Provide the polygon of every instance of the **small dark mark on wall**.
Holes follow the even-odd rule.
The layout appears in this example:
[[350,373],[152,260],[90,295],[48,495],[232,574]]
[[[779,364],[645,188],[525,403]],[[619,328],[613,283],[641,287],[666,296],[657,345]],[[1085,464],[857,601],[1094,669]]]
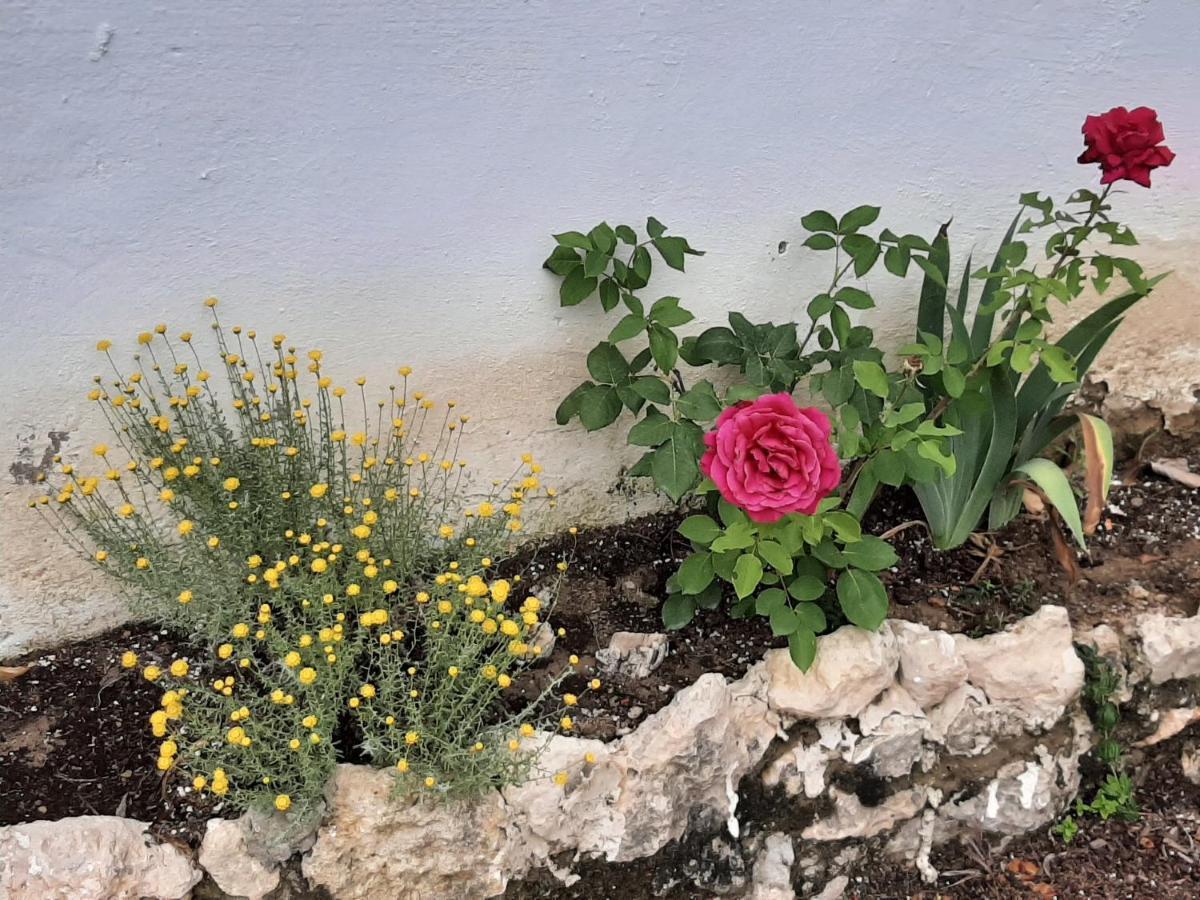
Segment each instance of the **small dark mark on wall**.
[[36,434],[32,431],[17,436],[18,449],[14,461],[8,468],[16,484],[33,484],[37,482],[39,475],[49,475],[54,464],[54,458],[69,438],[68,432],[53,430],[47,433],[48,443],[39,458],[35,457],[34,446]]
[[778,245],[778,251],[779,255],[783,255],[787,252],[789,244],[787,240],[781,240]]

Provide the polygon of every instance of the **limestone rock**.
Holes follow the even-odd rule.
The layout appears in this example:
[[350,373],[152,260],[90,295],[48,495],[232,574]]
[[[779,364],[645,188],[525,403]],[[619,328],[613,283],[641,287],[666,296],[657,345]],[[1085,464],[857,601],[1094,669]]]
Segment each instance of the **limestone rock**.
[[1135,624],[1136,633],[1141,643],[1142,656],[1148,668],[1152,684],[1161,684],[1171,680],[1189,678],[1200,675],[1200,615],[1187,618],[1169,617],[1159,613],[1139,615]]
[[963,831],[982,830],[1003,835],[1018,835],[1046,825],[1060,813],[1078,792],[1080,777],[1078,762],[1090,745],[1090,725],[1085,714],[1078,712],[1072,722],[1072,738],[1059,753],[1052,753],[1043,745],[1036,746],[1034,759],[1013,761],[999,768],[995,776],[981,792],[967,799],[946,804],[939,809],[935,842],[940,843]]
[[504,891],[510,871],[509,858],[511,848],[506,828],[509,818],[500,794],[492,791],[471,802],[439,802],[423,796],[393,796],[394,777],[388,772],[363,766],[339,765],[327,789],[328,816],[303,864],[304,875],[340,900],[358,900],[409,895],[438,900],[495,896]]
[[849,886],[850,878],[845,875],[839,875],[828,882],[818,894],[814,895],[813,900],[841,900]]
[[800,672],[785,649],[770,650],[761,666],[765,668],[768,703],[786,717],[797,719],[837,718],[856,716],[875,698],[892,683],[899,661],[897,641],[891,630],[886,628],[873,632],[847,625],[819,639],[815,662],[808,672]]
[[84,816],[52,821],[40,821],[0,828],[0,896],[7,900],[135,900],[142,898],[173,900],[187,896],[202,877],[185,854],[173,846],[158,843],[147,833],[147,823],[113,816]]
[[208,823],[204,839],[199,852],[198,861],[221,890],[227,894],[252,900],[260,900],[277,887],[281,878],[275,864],[262,861],[250,852],[247,846],[247,834],[238,820],[212,819]]
[[818,742],[807,744],[800,736],[790,742],[785,750],[764,769],[762,779],[766,788],[781,785],[789,796],[802,796],[813,799],[821,795],[826,787],[825,775],[829,762],[838,755]]
[[597,651],[596,658],[603,672],[619,675],[632,679],[645,678],[665,660],[668,650],[668,640],[665,634],[656,633],[616,632],[611,638],[608,648]]
[[968,672],[966,663],[958,651],[953,636],[946,632],[932,630],[924,625],[893,619],[887,624],[897,639],[899,650],[899,683],[926,711],[942,702],[948,694],[967,680]]
[[991,750],[999,739],[1018,736],[1025,731],[1025,722],[1019,704],[991,704],[982,690],[970,684],[965,684],[954,690],[941,704],[929,712],[930,727],[928,733],[931,739],[944,744],[950,753],[955,755],[978,756]]
[[850,763],[858,764],[869,761],[877,775],[887,778],[898,778],[909,774],[917,763],[925,759],[924,741],[929,722],[922,708],[903,686],[897,683],[890,687],[859,716],[859,731],[863,738],[846,758]]
[[776,832],[767,836],[763,847],[758,853],[753,869],[753,881],[746,900],[795,900],[796,895],[791,883],[791,872],[795,859],[793,843],[791,837],[785,833]]
[[1066,709],[1078,696],[1083,686],[1084,668],[1073,647],[1073,635],[1067,611],[1061,607],[1048,605],[1002,632],[973,640],[963,635],[955,635],[955,643],[967,665],[971,684],[983,690],[991,702],[1011,705],[1028,725],[1048,727],[1061,718]]
[[1152,734],[1134,743],[1134,747],[1145,747],[1152,746],[1175,736],[1194,723],[1200,721],[1200,708],[1176,708],[1163,712],[1157,719],[1157,727]]
[[876,806],[868,807],[863,805],[856,795],[841,792],[835,788],[830,791],[836,805],[833,814],[817,821],[803,830],[802,836],[805,840],[828,841],[838,841],[853,838],[866,838],[889,831],[899,823],[909,820],[920,812],[926,800],[926,790],[918,787],[897,792]]

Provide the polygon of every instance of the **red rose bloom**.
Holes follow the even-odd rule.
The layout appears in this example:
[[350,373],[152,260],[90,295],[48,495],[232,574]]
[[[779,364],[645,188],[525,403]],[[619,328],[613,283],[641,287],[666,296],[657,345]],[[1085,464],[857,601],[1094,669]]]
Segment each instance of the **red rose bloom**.
[[814,514],[821,500],[836,488],[841,478],[840,462],[831,444],[831,423],[819,409],[798,408],[789,393],[778,393],[726,408],[719,417],[713,431],[705,435],[707,450],[700,464],[702,471],[711,478],[724,498],[745,511],[753,521],[770,524],[791,513]]
[[1152,169],[1169,165],[1176,155],[1168,148],[1160,145],[1164,138],[1163,128],[1154,109],[1139,106],[1131,111],[1123,107],[1116,107],[1101,115],[1087,117],[1082,129],[1086,148],[1078,160],[1082,164],[1099,163],[1102,171],[1101,184],[1108,184],[1120,180],[1130,180],[1144,187],[1151,187],[1150,174]]

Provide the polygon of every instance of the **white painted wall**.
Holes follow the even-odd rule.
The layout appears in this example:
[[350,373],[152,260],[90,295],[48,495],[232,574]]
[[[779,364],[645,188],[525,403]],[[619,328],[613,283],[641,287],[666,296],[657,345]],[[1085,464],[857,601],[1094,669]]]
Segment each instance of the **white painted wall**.
[[[558,396],[582,374],[582,354],[605,328],[597,311],[557,309],[552,279],[538,269],[553,230],[656,216],[709,252],[686,277],[660,283],[709,320],[735,305],[753,316],[793,317],[818,277],[814,263],[795,249],[779,256],[779,241],[798,242],[802,212],[882,202],[886,223],[927,233],[953,212],[961,245],[998,229],[1018,192],[1035,186],[1062,194],[1096,177],[1075,164],[1083,115],[1117,104],[1157,106],[1179,159],[1122,203],[1127,218],[1144,235],[1194,252],[1200,237],[1200,73],[1195,46],[1200,8],[1193,0],[810,2],[467,2],[463,0],[186,2],[7,0],[0,8],[0,467],[5,474],[0,532],[0,656],[110,623],[120,610],[31,523],[22,507],[31,490],[7,475],[19,454],[41,458],[49,429],[69,430],[68,452],[86,448],[96,430],[81,401],[97,362],[91,348],[100,335],[124,340],[158,320],[182,329],[203,323],[201,298],[220,295],[227,317],[323,346],[341,374],[386,377],[400,362],[412,363],[442,395],[457,394],[477,411],[476,458],[486,468],[526,448],[537,449],[570,490],[566,505],[577,514],[614,515],[625,501],[606,494],[619,460],[604,440],[555,429],[549,417]],[[896,334],[907,328],[908,294],[880,284],[888,303],[873,319]]]

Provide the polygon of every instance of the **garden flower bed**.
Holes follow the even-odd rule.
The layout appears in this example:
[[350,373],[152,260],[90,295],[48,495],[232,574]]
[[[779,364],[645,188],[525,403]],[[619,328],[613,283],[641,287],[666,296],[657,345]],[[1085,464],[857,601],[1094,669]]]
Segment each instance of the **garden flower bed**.
[[[156,629],[132,627],[30,659],[31,671],[0,689],[4,717],[1,870],[15,896],[46,896],[50,882],[20,881],[24,855],[52,845],[59,860],[83,851],[94,867],[83,877],[75,867],[62,877],[96,881],[97,896],[117,890],[114,871],[145,880],[128,889],[181,897],[202,871],[233,895],[276,885],[281,860],[285,884],[304,884],[302,872],[337,896],[377,896],[381,886],[428,891],[427,896],[593,896],[603,880],[637,877],[649,896],[689,896],[715,890],[764,897],[886,871],[903,880],[907,866],[955,871],[969,866],[937,845],[943,838],[1043,834],[1074,798],[1095,738],[1081,699],[1086,678],[1071,643],[1093,639],[1131,675],[1122,739],[1130,744],[1155,730],[1157,714],[1196,705],[1193,682],[1200,669],[1195,611],[1200,603],[1200,508],[1195,491],[1146,473],[1115,490],[1082,581],[1069,586],[1036,523],[1021,519],[999,537],[1005,554],[977,585],[968,584],[983,558],[967,549],[945,555],[923,552],[920,530],[904,531],[901,564],[885,575],[897,617],[876,635],[848,628],[822,640],[815,670],[801,675],[759,619],[729,620],[712,613],[667,638],[671,650],[651,673],[637,677],[603,673],[605,686],[580,703],[578,738],[554,737],[542,778],[470,806],[474,813],[390,798],[390,775],[354,765],[338,769],[314,847],[308,829],[286,837],[269,861],[213,797],[171,787],[146,762],[156,747],[139,722],[157,706],[157,689],[118,666],[124,649],[170,657],[174,637]],[[552,623],[567,630],[545,664],[528,672],[521,692],[533,692],[575,653],[589,673],[614,633],[657,631],[653,598],[685,548],[673,537],[675,520],[662,516],[558,539],[574,545],[574,560]],[[13,825],[33,820],[68,820],[47,834],[67,844],[25,846]],[[138,830],[114,841],[115,814],[146,823],[161,844],[145,850]],[[560,542],[509,564],[531,578],[564,548]],[[903,506],[883,503],[873,531],[904,520]],[[560,766],[571,775],[565,788],[548,777]],[[1177,738],[1173,757],[1156,759],[1160,766],[1179,766]],[[77,836],[82,827],[97,829],[105,838]]]

